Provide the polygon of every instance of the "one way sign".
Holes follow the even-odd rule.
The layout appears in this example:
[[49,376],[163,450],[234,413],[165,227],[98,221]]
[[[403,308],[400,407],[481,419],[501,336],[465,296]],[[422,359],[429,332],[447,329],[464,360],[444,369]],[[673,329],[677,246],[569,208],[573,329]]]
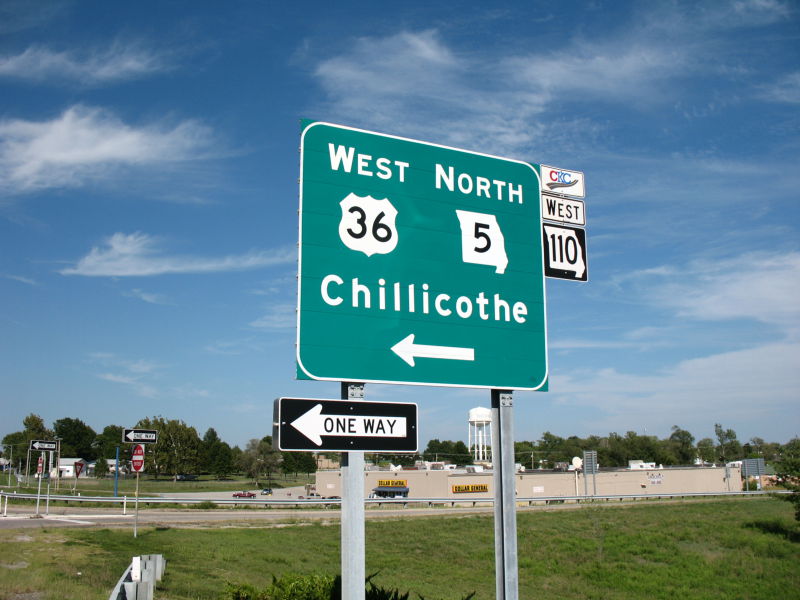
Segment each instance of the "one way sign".
[[417,405],[412,403],[384,403],[361,401],[304,399],[298,398],[280,398],[275,401],[274,439],[281,451],[353,451],[376,452],[416,452],[418,448],[417,421]]
[[158,430],[134,429],[125,428],[123,431],[122,441],[128,443],[134,443],[138,444],[145,443],[156,443],[158,436]]

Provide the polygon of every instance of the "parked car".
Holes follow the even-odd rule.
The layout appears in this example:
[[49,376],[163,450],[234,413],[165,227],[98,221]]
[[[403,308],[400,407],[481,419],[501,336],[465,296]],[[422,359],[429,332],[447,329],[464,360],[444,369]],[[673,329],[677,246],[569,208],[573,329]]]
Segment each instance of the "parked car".
[[265,495],[270,496],[273,494],[273,490],[270,488],[265,488],[261,490],[261,495]]
[[253,492],[245,491],[241,491],[237,492],[234,492],[233,495],[234,498],[255,498],[256,496],[257,495]]
[[198,476],[193,474],[179,474],[175,477],[177,481],[193,481],[197,480]]

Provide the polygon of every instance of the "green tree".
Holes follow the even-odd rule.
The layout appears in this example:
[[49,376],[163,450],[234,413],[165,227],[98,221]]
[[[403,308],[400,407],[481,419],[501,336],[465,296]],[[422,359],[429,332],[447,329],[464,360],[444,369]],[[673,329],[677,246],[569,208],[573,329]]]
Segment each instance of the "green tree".
[[718,442],[717,446],[719,458],[723,463],[739,459],[743,457],[743,451],[740,443],[737,438],[736,432],[732,429],[724,429],[720,423],[714,424],[714,429]]
[[260,440],[255,438],[250,440],[242,452],[240,461],[240,465],[245,474],[253,480],[258,486],[261,474],[266,474],[268,480],[272,479],[272,474],[279,468],[281,460],[280,453],[273,450],[271,443],[271,437],[268,436]]
[[[31,413],[23,419],[23,430],[11,433],[3,437],[2,442],[4,449],[11,453],[10,447],[13,445],[13,462],[21,467],[23,473],[27,468],[28,449],[32,440],[53,440],[55,436],[52,430],[48,429],[45,425],[43,419],[38,415]],[[33,456],[34,463],[39,456]]]
[[220,441],[213,445],[210,451],[210,464],[208,463],[212,474],[221,479],[228,477],[233,472],[234,468],[233,452],[230,446],[226,442]]
[[90,461],[96,458],[96,451],[94,446],[97,436],[96,432],[89,426],[85,424],[82,420],[74,418],[63,418],[54,422],[54,435],[61,440],[61,456],[82,458]]
[[107,460],[101,456],[101,457],[96,460],[95,467],[95,478],[105,478],[109,473],[109,466]]
[[717,457],[716,447],[713,440],[710,438],[703,438],[697,442],[697,449],[699,457],[705,462],[710,463],[716,463]]
[[123,447],[122,436],[124,427],[116,425],[107,425],[100,434],[97,435],[94,446],[97,456],[107,459],[113,459],[116,455],[116,447]]
[[48,440],[53,439],[54,435],[53,431],[45,426],[44,420],[38,415],[32,413],[23,419],[23,427],[28,440],[39,439],[43,439]]
[[159,416],[140,420],[136,425],[137,428],[153,429],[158,431],[158,442],[146,445],[145,461],[145,470],[154,474],[156,478],[164,473],[176,479],[178,474],[196,472],[199,468],[200,459],[201,441],[195,429],[178,420],[167,420]]
[[778,485],[792,492],[791,494],[776,496],[781,499],[790,502],[794,507],[796,520],[800,522],[800,438],[795,437],[782,447],[782,457],[780,461],[777,465],[777,477]]
[[682,429],[675,424],[672,428],[672,432],[668,439],[668,444],[672,451],[675,455],[679,464],[686,465],[692,464],[696,455],[696,451],[694,445],[695,438],[689,431]]

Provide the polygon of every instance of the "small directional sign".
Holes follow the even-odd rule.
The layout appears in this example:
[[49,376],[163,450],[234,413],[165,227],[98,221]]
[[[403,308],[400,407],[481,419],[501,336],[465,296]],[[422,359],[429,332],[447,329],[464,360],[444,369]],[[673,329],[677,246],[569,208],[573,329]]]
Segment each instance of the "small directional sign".
[[36,440],[30,440],[29,450],[35,451],[56,450],[58,449],[58,441]]
[[542,193],[542,219],[581,226],[586,226],[586,218],[583,200],[568,198]]
[[545,276],[552,278],[565,279],[584,282],[588,280],[588,271],[586,253],[586,235],[585,230],[578,228],[543,224],[544,253],[545,263]]
[[377,452],[414,452],[418,451],[417,405],[412,403],[393,403],[343,400],[326,400],[299,398],[280,398],[275,400],[275,418],[273,438],[281,451],[354,451]]
[[156,443],[158,436],[158,430],[134,429],[124,429],[122,439],[123,442],[132,443]]

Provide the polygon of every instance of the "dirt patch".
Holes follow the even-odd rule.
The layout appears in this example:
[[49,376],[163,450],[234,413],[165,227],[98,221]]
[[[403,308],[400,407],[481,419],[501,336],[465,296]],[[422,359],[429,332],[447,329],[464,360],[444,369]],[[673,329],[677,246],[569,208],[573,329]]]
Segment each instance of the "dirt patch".
[[14,541],[21,542],[29,542],[34,541],[34,538],[30,536],[24,534],[20,534],[20,535],[15,536]]
[[19,593],[8,596],[9,600],[41,600],[45,596],[40,592],[29,592],[27,593]]
[[9,569],[20,569],[27,568],[30,564],[24,561],[21,561],[16,563],[0,563],[0,568]]

